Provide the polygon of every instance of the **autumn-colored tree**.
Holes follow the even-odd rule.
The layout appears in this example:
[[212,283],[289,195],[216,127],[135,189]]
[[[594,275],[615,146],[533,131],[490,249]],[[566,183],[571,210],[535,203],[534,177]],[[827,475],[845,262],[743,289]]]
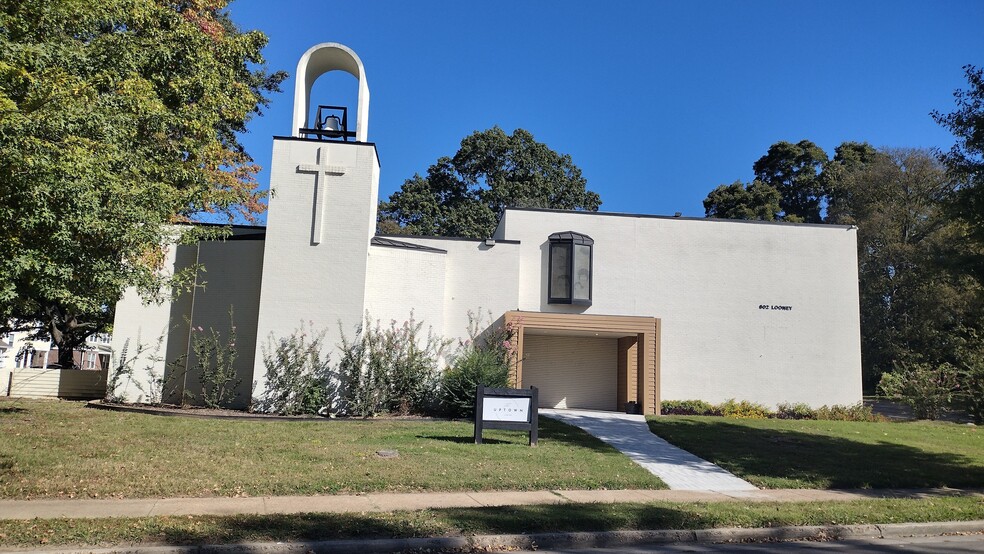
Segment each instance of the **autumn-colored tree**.
[[265,70],[260,52],[267,40],[261,32],[240,32],[229,18],[225,0],[101,0],[97,2],[1,0],[0,13],[0,222],[0,332],[35,327],[38,337],[50,337],[59,348],[59,364],[70,367],[74,350],[111,321],[112,308],[127,287],[136,286],[149,300],[167,293],[187,275],[167,276],[159,271],[167,246],[175,240],[193,241],[216,229],[196,228],[176,238],[174,224],[188,221],[195,213],[210,212],[249,219],[264,210],[254,177],[258,169],[236,138],[286,75]]

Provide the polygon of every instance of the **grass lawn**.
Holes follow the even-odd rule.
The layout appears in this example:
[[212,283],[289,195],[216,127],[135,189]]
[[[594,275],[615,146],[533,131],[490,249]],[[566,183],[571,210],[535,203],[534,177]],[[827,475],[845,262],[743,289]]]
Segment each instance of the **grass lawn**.
[[[489,430],[484,445],[474,445],[472,423],[395,420],[361,421],[243,421],[209,420],[122,413],[86,408],[83,402],[1,400],[0,409],[0,498],[77,497],[185,497],[351,493],[378,491],[410,492],[415,491],[665,488],[665,484],[604,443],[575,428],[541,417],[539,447],[528,448],[525,433]],[[398,449],[399,458],[382,459],[374,453],[384,449]]]
[[588,504],[428,510],[385,513],[216,516],[55,520],[0,521],[0,543],[11,546],[158,544],[211,544],[253,541],[288,541],[366,538],[401,538],[481,534],[650,529],[693,529],[723,527],[774,527],[792,525],[863,524],[984,519],[984,501],[976,497],[819,503],[744,503],[736,502],[702,503]]
[[802,420],[746,420],[718,417],[683,416],[649,417],[649,425],[654,433],[674,444],[719,465],[758,486],[768,488],[867,488],[984,487],[984,431],[974,426],[937,422],[888,422],[880,423]]

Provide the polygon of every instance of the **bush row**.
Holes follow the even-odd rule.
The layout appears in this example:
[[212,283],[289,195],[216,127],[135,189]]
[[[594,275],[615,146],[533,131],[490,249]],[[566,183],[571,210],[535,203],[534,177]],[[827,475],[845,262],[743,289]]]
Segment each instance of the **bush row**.
[[716,405],[700,400],[669,400],[661,402],[661,415],[686,415],[719,416],[748,419],[805,419],[855,421],[878,421],[884,419],[873,413],[872,409],[860,403],[848,406],[836,405],[813,408],[803,403],[780,403],[774,411],[763,405],[745,400],[739,401],[731,399]]
[[[423,330],[423,323],[411,317],[400,325],[394,320],[387,326],[367,315],[351,337],[342,332],[338,362],[330,361],[325,330],[303,322],[288,336],[276,337],[271,334],[261,348],[266,380],[262,391],[251,400],[248,410],[281,415],[314,415],[370,418],[379,414],[472,417],[477,385],[509,387],[511,368],[515,359],[512,340],[514,331],[510,326],[488,325],[482,317],[469,313],[469,338],[451,349],[452,341]],[[168,363],[163,376],[156,368],[165,361],[161,352],[164,336],[159,337],[156,346],[138,344],[130,353],[125,345],[107,385],[107,400],[124,402],[118,387],[134,385],[148,404],[179,401],[184,404],[200,402],[209,408],[227,408],[239,404],[237,388],[241,381],[233,366],[237,356],[235,325],[230,311],[230,330],[224,335],[213,329],[194,328],[191,337],[196,362],[186,370],[200,377],[202,396],[183,393],[175,388],[175,376],[185,375],[187,356]],[[145,374],[147,379],[134,379],[135,374]]]
[[342,335],[341,358],[335,366],[321,352],[324,345],[325,332],[313,333],[302,326],[290,336],[277,339],[271,337],[263,351],[267,379],[264,391],[253,403],[257,411],[289,415],[314,414],[356,417],[370,417],[382,414],[469,417],[473,415],[475,391],[479,384],[495,387],[509,386],[513,331],[510,327],[492,325],[486,329],[479,318],[470,313],[469,338],[453,350],[451,341],[428,332],[424,337],[423,324],[412,317],[401,325],[393,320],[387,327],[367,316],[352,338]]

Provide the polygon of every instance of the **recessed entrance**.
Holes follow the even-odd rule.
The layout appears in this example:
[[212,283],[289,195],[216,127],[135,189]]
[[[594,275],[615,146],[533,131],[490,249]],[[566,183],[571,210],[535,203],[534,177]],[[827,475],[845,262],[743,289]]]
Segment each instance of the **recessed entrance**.
[[504,314],[505,323],[513,328],[518,360],[515,370],[516,387],[538,386],[542,407],[556,407],[622,410],[629,401],[636,402],[645,414],[659,413],[659,320],[651,317],[574,314],[510,311]]
[[533,335],[527,334],[524,341],[523,376],[524,386],[536,386],[539,390],[539,406],[546,408],[579,408],[617,411],[617,368],[618,338],[596,338],[565,336]]

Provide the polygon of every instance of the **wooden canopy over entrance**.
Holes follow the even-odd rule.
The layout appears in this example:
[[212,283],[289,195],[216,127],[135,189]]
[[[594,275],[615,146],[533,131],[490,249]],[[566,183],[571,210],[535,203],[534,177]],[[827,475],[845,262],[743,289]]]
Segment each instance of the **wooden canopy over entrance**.
[[659,413],[660,320],[652,317],[596,315],[510,311],[504,314],[504,323],[514,329],[514,339],[517,353],[515,365],[516,387],[523,387],[524,338],[525,334],[614,338],[618,340],[617,405],[620,409],[629,401],[636,401],[644,414]]

